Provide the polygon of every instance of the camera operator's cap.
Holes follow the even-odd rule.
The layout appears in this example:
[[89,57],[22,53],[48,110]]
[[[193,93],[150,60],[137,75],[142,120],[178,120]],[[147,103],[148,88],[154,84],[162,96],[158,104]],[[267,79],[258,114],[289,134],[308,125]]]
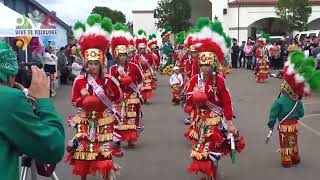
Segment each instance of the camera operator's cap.
[[7,78],[9,74],[10,75],[15,76],[18,72],[18,65],[16,56],[14,52],[10,46],[6,43],[2,41],[0,41],[0,82],[7,82]]
[[174,65],[173,70],[179,70],[181,69],[177,66],[175,66]]

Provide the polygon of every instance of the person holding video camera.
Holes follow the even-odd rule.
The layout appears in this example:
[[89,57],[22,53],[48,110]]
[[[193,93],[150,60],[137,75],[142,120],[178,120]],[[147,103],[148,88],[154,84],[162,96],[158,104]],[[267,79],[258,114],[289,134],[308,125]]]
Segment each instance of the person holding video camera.
[[[57,163],[63,158],[65,145],[64,144],[65,135],[61,117],[54,108],[53,104],[49,98],[49,93],[50,79],[46,76],[45,72],[37,67],[32,66],[32,80],[29,89],[25,89],[21,84],[15,82],[15,77],[18,72],[17,58],[10,46],[4,42],[0,42],[0,108],[1,106],[0,116],[0,179],[7,180],[18,180],[19,176],[19,155],[24,154],[38,161],[48,164],[53,164]],[[31,98],[34,102],[35,106],[29,103]]]

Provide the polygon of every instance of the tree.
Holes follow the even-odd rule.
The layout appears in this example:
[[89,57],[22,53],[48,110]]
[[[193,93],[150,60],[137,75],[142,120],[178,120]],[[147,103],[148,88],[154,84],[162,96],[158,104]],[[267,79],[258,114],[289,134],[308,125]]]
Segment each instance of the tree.
[[278,0],[275,7],[276,11],[276,13],[281,19],[284,24],[288,29],[291,33],[295,30],[302,31],[306,29],[308,20],[312,12],[312,9],[309,3],[309,0]]
[[171,27],[173,33],[177,33],[184,30],[188,29],[191,25],[189,21],[191,17],[191,6],[189,0],[160,0],[157,7],[155,11],[155,17],[158,21],[157,20],[156,24],[159,29],[163,29],[166,27]]
[[126,24],[126,26],[127,26],[130,33],[133,34],[133,23],[128,21]]
[[100,7],[96,6],[92,11],[91,14],[95,13],[100,15],[103,17],[101,18],[107,17],[111,19],[113,24],[118,23],[124,23],[126,22],[126,18],[124,14],[120,11],[116,10],[113,10],[107,7]]
[[[67,35],[67,42],[70,43],[75,43],[75,38],[72,30],[68,30]],[[69,28],[72,29],[72,27]]]

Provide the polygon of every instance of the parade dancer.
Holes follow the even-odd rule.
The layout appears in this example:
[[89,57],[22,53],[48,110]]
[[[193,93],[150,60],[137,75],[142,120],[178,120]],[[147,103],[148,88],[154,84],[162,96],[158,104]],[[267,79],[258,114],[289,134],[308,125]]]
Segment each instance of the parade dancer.
[[157,66],[156,61],[157,63],[161,60],[158,59],[158,55],[155,53],[157,45],[157,42],[156,35],[154,34],[150,35],[149,34],[148,48],[150,49],[147,51],[147,55],[148,59],[152,60],[151,67],[153,70],[152,79],[152,83],[151,85],[154,90],[157,88],[157,82],[156,70]]
[[113,56],[117,63],[110,68],[110,72],[112,76],[119,80],[121,89],[122,89],[124,96],[124,100],[116,105],[119,112],[120,116],[119,120],[115,126],[116,132],[120,135],[122,140],[128,142],[128,147],[132,148],[135,144],[138,139],[138,130],[142,130],[141,119],[141,105],[139,97],[139,86],[143,81],[143,75],[137,65],[128,61],[128,47],[129,43],[132,38],[131,34],[128,32],[126,27],[120,24],[115,24],[113,30],[111,37],[111,48]]
[[157,35],[153,34],[149,36],[148,47],[149,48],[152,55],[153,61],[153,67],[155,71],[158,71],[160,67],[160,58],[157,52],[158,51],[157,48],[157,41],[156,36]]
[[134,63],[134,58],[136,51],[135,47],[135,43],[133,37],[132,37],[129,42],[128,49],[128,58],[127,56],[128,62]]
[[182,89],[184,82],[183,76],[182,75],[178,66],[175,66],[173,69],[173,73],[170,78],[170,83],[172,90],[172,101],[173,105],[179,105],[182,97]]
[[76,134],[67,147],[68,155],[66,162],[70,162],[73,167],[72,174],[81,176],[81,180],[86,180],[87,175],[96,175],[97,172],[101,174],[105,180],[109,180],[113,178],[114,172],[118,169],[112,158],[114,156],[122,156],[122,151],[119,149],[114,149],[112,144],[114,131],[114,123],[117,119],[115,115],[117,114],[113,107],[113,103],[122,99],[122,92],[119,86],[119,82],[114,78],[108,75],[103,75],[102,69],[104,64],[106,51],[110,43],[110,34],[112,30],[112,24],[110,19],[106,18],[102,19],[100,15],[93,14],[88,17],[86,25],[80,22],[76,23],[73,30],[76,39],[80,48],[81,54],[84,58],[84,63],[86,71],[84,75],[80,75],[75,79],[72,91],[72,104],[76,107],[80,109],[76,115],[69,118],[68,122],[71,127],[75,128]]
[[186,37],[185,44],[186,48],[188,48],[190,53],[190,56],[188,60],[185,65],[186,70],[186,74],[189,79],[195,75],[197,75],[199,73],[198,60],[198,54],[195,47],[195,36],[194,38],[193,33],[191,33]]
[[256,51],[256,57],[257,59],[255,76],[257,82],[263,82],[268,78],[269,74],[269,63],[268,59],[269,55],[268,49],[264,46],[267,44],[265,43],[269,41],[269,35],[264,33],[263,33],[261,34],[260,34],[257,40],[258,42],[258,48]]
[[[185,93],[190,81],[191,77],[198,74],[199,71],[197,70],[199,69],[198,65],[198,61],[197,56],[198,58],[197,52],[194,45],[195,41],[194,40],[193,33],[189,32],[184,42],[185,48],[187,49],[188,57],[186,61],[185,62],[185,72],[186,82],[184,88],[184,96],[186,96],[186,94]],[[191,114],[192,107],[190,105],[186,104],[185,105],[184,110],[187,115],[184,120],[184,122],[186,125],[190,125],[191,121],[192,121]],[[185,135],[188,139],[189,135],[186,134]]]
[[231,71],[231,49],[229,49],[227,54],[225,56],[224,63],[222,65],[222,70],[225,74],[229,74]]
[[179,32],[177,35],[176,43],[177,47],[177,60],[175,65],[179,67],[180,68],[180,72],[181,72],[184,77],[185,75],[185,67],[186,61],[188,58],[188,56],[186,52],[184,47],[185,33],[183,32]]
[[192,135],[194,140],[192,146],[192,153],[191,151],[192,162],[188,169],[189,172],[193,174],[203,173],[208,178],[212,180],[216,179],[218,165],[220,157],[231,152],[233,160],[235,156],[235,149],[239,152],[244,148],[244,138],[239,136],[233,123],[233,116],[231,98],[229,91],[225,84],[225,80],[221,72],[217,71],[217,67],[224,62],[224,56],[228,51],[228,46],[230,46],[230,38],[223,32],[221,23],[217,21],[213,22],[206,17],[198,19],[196,28],[199,29],[194,33],[196,49],[199,54],[199,64],[201,73],[192,77],[187,90],[187,103],[192,107],[193,129]]
[[134,62],[142,71],[144,76],[144,80],[143,85],[141,88],[142,98],[144,102],[145,103],[149,101],[154,95],[152,85],[152,83],[154,75],[154,71],[152,67],[153,61],[152,57],[147,52],[147,43],[146,34],[143,30],[139,30],[138,35],[136,39],[136,44],[135,42],[138,51],[138,55],[137,53],[134,58]]
[[291,167],[296,164],[300,163],[300,158],[298,144],[298,139],[299,119],[304,116],[304,111],[303,104],[301,99],[306,96],[310,96],[312,91],[319,93],[320,91],[320,72],[315,70],[315,60],[310,58],[306,58],[303,52],[294,52],[290,56],[285,64],[283,71],[284,79],[281,85],[281,92],[278,98],[274,101],[270,112],[268,126],[270,130],[267,142],[271,136],[272,132],[277,121],[279,121],[277,128],[279,131],[281,162],[282,166],[287,168]]
[[161,56],[162,54],[160,63],[161,65],[160,72],[165,75],[170,75],[172,72],[173,66],[172,55],[173,51],[172,47],[169,47],[170,38],[171,32],[171,28],[167,26],[161,34],[162,42],[161,52]]

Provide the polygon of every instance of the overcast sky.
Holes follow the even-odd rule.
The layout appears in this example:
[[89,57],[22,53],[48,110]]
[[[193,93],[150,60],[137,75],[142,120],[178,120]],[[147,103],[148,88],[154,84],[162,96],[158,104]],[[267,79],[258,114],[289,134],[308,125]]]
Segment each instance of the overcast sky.
[[154,10],[157,4],[157,0],[36,0],[40,3],[50,11],[56,11],[58,17],[68,24],[72,25],[78,20],[84,21],[89,14],[95,6],[104,6],[121,11],[126,15],[127,20],[132,21],[132,10]]

